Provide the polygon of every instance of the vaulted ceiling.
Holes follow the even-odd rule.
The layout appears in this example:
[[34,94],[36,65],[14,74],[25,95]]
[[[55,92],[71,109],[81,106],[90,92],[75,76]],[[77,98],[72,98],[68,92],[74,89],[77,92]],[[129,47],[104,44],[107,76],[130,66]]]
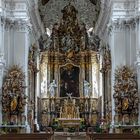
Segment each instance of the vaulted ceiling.
[[78,11],[78,18],[79,22],[84,22],[88,28],[94,27],[96,22],[98,19],[100,11],[100,0],[44,0],[39,0],[39,10],[42,22],[44,23],[44,27],[47,28],[52,28],[52,27],[56,22],[59,23],[62,17],[62,15],[61,10],[71,1],[71,3]]

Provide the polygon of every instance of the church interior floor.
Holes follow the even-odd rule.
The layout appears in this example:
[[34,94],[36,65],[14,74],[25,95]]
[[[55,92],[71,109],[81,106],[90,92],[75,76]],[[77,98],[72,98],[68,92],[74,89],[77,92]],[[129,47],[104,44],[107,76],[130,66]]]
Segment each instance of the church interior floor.
[[69,133],[59,132],[55,132],[54,136],[54,140],[86,140],[86,133],[84,132],[78,134],[74,133]]

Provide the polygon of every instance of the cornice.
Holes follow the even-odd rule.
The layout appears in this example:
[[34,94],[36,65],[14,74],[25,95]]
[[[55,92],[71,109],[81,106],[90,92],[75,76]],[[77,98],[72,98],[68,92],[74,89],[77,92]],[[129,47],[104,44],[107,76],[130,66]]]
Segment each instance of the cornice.
[[108,27],[109,31],[111,32],[112,30],[116,31],[115,30],[119,31],[120,29],[120,31],[127,28],[135,29],[137,20],[137,18],[131,18],[129,19],[119,19],[115,21],[112,21]]
[[32,29],[32,24],[31,26],[30,21],[26,21],[22,19],[14,19],[1,16],[1,24],[4,25],[5,30],[14,29],[16,31],[21,31],[25,32],[26,31],[30,32]]
[[111,5],[111,0],[101,0],[101,8],[102,6],[101,10],[97,23],[95,29],[95,33],[98,34],[101,39],[104,39],[105,35],[105,31],[110,18],[111,10],[112,6]]
[[32,25],[33,31],[32,29],[33,33],[33,34],[37,41],[41,35],[42,34],[44,33],[44,28],[42,22],[41,24],[41,20],[38,12],[38,5],[37,7],[38,2],[34,0],[30,1],[32,0],[26,0],[27,3],[28,15],[30,19],[30,21]]

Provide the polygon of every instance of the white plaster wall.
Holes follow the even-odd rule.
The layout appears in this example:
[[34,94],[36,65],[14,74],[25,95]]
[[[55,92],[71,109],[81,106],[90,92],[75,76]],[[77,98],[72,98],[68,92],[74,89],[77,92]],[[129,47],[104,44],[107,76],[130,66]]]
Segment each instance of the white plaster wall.
[[116,67],[120,65],[125,65],[126,63],[126,59],[125,58],[126,54],[125,49],[125,35],[124,31],[115,31],[114,34],[114,46],[111,46],[112,49],[114,49],[114,54],[115,55],[111,56],[115,58],[112,63],[114,64],[114,67]]
[[19,65],[23,67],[25,67],[25,55],[27,57],[25,53],[28,53],[26,52],[25,51],[25,47],[29,47],[27,46],[26,45],[26,40],[25,36],[26,38],[25,34],[26,36],[25,32],[16,32],[15,30],[14,37],[14,64]]
[[4,54],[6,62],[6,66],[8,69],[8,67],[13,65],[14,63],[14,32],[10,30],[5,30],[4,35]]
[[137,51],[136,46],[136,34],[135,29],[131,29],[130,34],[131,32],[130,41],[130,60],[129,58],[130,62],[130,65],[134,67],[136,60],[136,55]]

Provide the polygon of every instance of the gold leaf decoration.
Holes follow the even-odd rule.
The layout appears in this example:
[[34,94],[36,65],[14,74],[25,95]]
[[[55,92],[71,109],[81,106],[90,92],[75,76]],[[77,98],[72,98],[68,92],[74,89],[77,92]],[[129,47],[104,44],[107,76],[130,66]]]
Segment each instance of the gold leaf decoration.
[[30,48],[29,52],[28,61],[28,67],[31,72],[35,72],[36,73],[40,71],[37,69],[37,67],[36,56],[37,58],[36,54],[37,56],[37,46],[36,45],[32,45]]
[[[114,96],[115,106],[115,111],[118,116],[122,116],[121,120],[122,118],[125,121],[123,118],[125,118],[126,115],[129,116],[129,120],[133,120],[134,115],[136,119],[136,115],[137,117],[138,115],[138,105],[139,101],[137,87],[136,77],[134,71],[130,67],[126,66],[122,66],[122,67],[116,69],[115,75],[115,79],[114,92],[115,92],[113,96]],[[136,121],[138,120],[134,120]],[[130,121],[129,123],[131,123]]]
[[20,113],[24,112],[25,100],[26,99],[25,92],[25,87],[26,89],[25,82],[25,76],[20,67],[16,65],[15,65],[11,67],[8,71],[7,75],[5,76],[2,88],[2,102],[3,112],[11,115],[14,114],[22,114]]

